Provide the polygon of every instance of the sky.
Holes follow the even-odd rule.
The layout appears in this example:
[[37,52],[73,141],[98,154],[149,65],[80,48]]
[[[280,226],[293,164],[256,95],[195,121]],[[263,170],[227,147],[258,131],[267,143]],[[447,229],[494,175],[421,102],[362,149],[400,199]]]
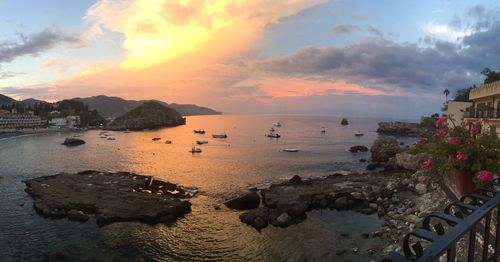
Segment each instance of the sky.
[[500,69],[500,20],[497,16],[500,4],[496,1],[462,1],[440,0],[407,1],[315,0],[177,0],[43,0],[0,0],[0,93],[19,99],[34,98],[50,101],[98,95],[118,96],[127,99],[157,99],[172,103],[187,103],[207,106],[229,114],[312,114],[416,119],[439,111],[445,99],[442,91],[449,88],[452,97],[457,89],[482,83],[484,77],[479,73],[486,67],[496,70]]

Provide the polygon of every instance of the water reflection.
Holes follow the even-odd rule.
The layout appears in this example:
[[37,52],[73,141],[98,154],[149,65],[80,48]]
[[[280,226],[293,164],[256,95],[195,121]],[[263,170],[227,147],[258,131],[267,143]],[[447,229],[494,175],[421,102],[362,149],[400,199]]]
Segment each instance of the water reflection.
[[[358,162],[359,158],[368,158],[367,152],[354,155],[344,150],[353,145],[370,145],[377,136],[375,132],[377,119],[350,119],[350,126],[340,126],[340,118],[330,117],[295,116],[204,116],[188,118],[188,125],[145,132],[109,132],[116,140],[101,139],[98,130],[81,133],[81,138],[87,141],[86,145],[70,148],[59,145],[69,133],[57,133],[10,139],[0,141],[0,173],[5,179],[0,180],[0,193],[2,200],[0,207],[0,256],[3,261],[36,261],[53,258],[53,253],[61,251],[74,261],[116,260],[125,261],[221,261],[278,261],[333,260],[338,248],[349,248],[359,233],[352,233],[353,238],[345,241],[339,238],[339,229],[348,229],[354,232],[360,224],[377,226],[376,218],[330,211],[310,212],[305,222],[285,229],[268,227],[260,233],[238,221],[239,212],[223,209],[215,210],[213,205],[220,205],[225,197],[252,184],[274,181],[297,174],[304,176],[325,175],[340,168],[356,170],[365,168]],[[193,212],[170,227],[163,225],[149,226],[136,223],[116,223],[100,229],[92,222],[82,224],[63,220],[45,219],[35,214],[31,205],[32,201],[24,192],[23,179],[62,172],[75,172],[87,169],[105,170],[121,170],[150,175],[187,186],[200,188],[201,194],[193,199]],[[280,128],[276,128],[282,137],[278,139],[270,139],[264,136],[273,123],[279,121],[284,125]],[[201,154],[192,154],[188,152],[196,140],[209,140],[208,144],[199,146],[204,150]],[[212,139],[211,133],[226,132],[229,137],[225,139]],[[300,153],[279,152],[284,148],[300,148]],[[365,248],[361,246],[357,258],[366,258]],[[364,137],[354,137],[353,131],[358,129],[364,132]],[[195,134],[192,130],[202,128],[207,131],[205,135]],[[154,136],[162,137],[162,141],[151,141]],[[164,144],[165,139],[172,140],[172,144]],[[320,132],[322,125],[326,131],[325,135]],[[357,221],[350,226],[348,221]]]

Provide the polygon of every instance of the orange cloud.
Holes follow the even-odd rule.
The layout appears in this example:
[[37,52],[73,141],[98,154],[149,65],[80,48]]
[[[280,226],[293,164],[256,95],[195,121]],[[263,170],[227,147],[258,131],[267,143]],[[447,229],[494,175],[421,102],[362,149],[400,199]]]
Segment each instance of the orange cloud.
[[351,83],[347,83],[343,81],[331,82],[317,81],[293,78],[275,78],[273,79],[266,79],[259,82],[261,90],[267,95],[275,98],[292,97],[321,96],[319,95],[350,95],[355,94],[375,96],[382,95],[398,95],[393,93],[385,93],[381,90],[364,87],[360,85]]

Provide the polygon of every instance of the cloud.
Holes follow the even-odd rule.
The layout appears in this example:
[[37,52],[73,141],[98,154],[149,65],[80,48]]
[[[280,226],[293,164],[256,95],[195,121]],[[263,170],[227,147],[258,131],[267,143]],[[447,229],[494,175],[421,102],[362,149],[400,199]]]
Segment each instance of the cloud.
[[470,35],[474,32],[472,28],[468,28],[461,30],[455,30],[446,24],[441,24],[434,22],[429,22],[424,24],[422,28],[424,32],[435,38],[440,40],[456,42],[460,41],[464,37]]
[[372,25],[367,25],[366,28],[367,31],[379,37],[383,37],[383,35],[382,31],[381,31],[375,27],[371,26]]
[[500,33],[500,22],[497,22],[486,31],[472,33],[463,37],[458,43],[454,42],[435,40],[423,47],[416,44],[398,43],[384,39],[370,39],[341,48],[332,46],[323,48],[308,47],[291,54],[254,61],[254,68],[262,74],[268,77],[295,78],[310,78],[328,82],[344,81],[360,85],[364,87],[403,94],[418,94],[430,92],[446,88],[455,89],[481,82],[483,77],[478,73],[485,67],[500,68],[500,43],[497,38]]
[[347,34],[360,29],[359,28],[359,27],[355,25],[351,25],[339,24],[341,25],[337,25],[331,29],[331,32],[335,35]]
[[82,43],[80,39],[74,36],[68,35],[56,29],[48,28],[40,32],[26,35],[27,34],[19,34],[19,41],[15,42],[0,42],[0,63],[10,62],[19,57],[27,55],[36,56],[43,52],[55,47],[59,44],[64,43],[73,48],[81,47]]
[[49,88],[47,87],[32,88],[26,87],[0,87],[0,92],[6,95],[16,97],[31,97],[33,96],[44,95],[49,92]]
[[315,0],[311,1],[303,0],[279,1],[270,0],[256,1],[197,0],[176,1],[172,0],[128,0],[122,1],[100,0],[88,10],[85,20],[89,25],[90,34],[101,34],[105,32],[116,32],[124,34],[125,38],[123,46],[127,52],[127,58],[120,66],[125,69],[143,69],[171,61],[192,53],[203,52],[211,48],[213,44],[219,45],[219,52],[224,54],[245,51],[253,47],[254,43],[260,38],[264,26],[276,20],[317,4],[324,0]]

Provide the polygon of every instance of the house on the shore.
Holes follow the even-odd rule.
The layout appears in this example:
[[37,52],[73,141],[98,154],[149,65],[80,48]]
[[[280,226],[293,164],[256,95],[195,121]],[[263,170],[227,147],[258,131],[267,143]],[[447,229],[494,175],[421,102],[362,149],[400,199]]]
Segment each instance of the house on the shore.
[[485,130],[490,130],[492,127],[498,133],[500,130],[500,81],[496,81],[491,83],[485,84],[478,87],[470,90],[469,98],[472,102],[472,106],[465,112],[465,116],[466,120],[473,120],[484,119],[484,124]]
[[49,125],[54,126],[60,128],[68,128],[72,129],[78,127],[80,124],[80,117],[78,116],[68,116],[66,117],[62,117],[54,118],[49,121]]

